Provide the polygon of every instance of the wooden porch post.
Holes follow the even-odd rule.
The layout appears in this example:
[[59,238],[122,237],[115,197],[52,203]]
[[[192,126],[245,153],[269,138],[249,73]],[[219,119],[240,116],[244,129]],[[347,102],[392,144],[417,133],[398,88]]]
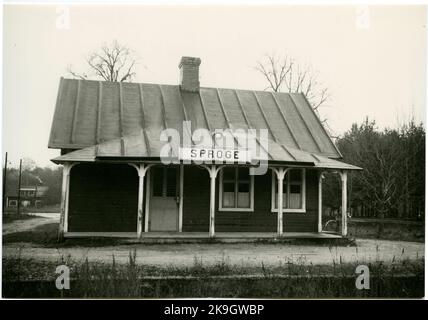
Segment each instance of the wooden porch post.
[[[145,225],[147,225],[147,212],[144,212],[143,206],[144,192],[145,194],[144,187],[145,177],[152,164],[138,164],[140,165],[129,163],[129,165],[133,166],[137,170],[139,178],[138,197],[137,221],[137,236],[139,239],[142,235],[143,229],[143,211],[145,214]],[[144,231],[147,232],[147,228],[145,226]]]
[[179,180],[179,215],[178,220],[179,228],[179,232],[182,232],[183,218],[183,211],[184,183],[184,165],[182,164],[180,165]]
[[342,194],[342,236],[347,236],[347,172],[343,170],[340,174],[341,178]]
[[278,209],[277,220],[277,231],[278,237],[281,237],[283,233],[283,183],[284,177],[288,169],[282,168],[275,168],[274,170],[276,174],[278,183],[278,194],[277,205]]
[[318,232],[321,233],[322,231],[322,186],[323,172],[321,171],[319,171],[318,184]]
[[[148,230],[148,216],[147,207],[145,211],[143,208],[143,202],[145,190],[144,189],[145,176],[148,171],[153,165],[154,164],[140,164],[138,169],[139,179],[139,183],[138,204],[138,208],[137,231],[137,235],[139,239],[142,235],[143,229],[146,233]],[[143,214],[144,212],[144,218],[145,222],[144,229],[143,226]],[[147,202],[147,197],[146,200]]]
[[209,229],[209,235],[212,239],[215,235],[215,183],[218,172],[221,168],[221,166],[211,165],[204,165],[201,167],[204,167],[208,171],[210,178],[210,208]]
[[150,208],[149,203],[150,197],[150,193],[151,185],[150,187],[151,180],[150,173],[152,172],[146,170],[147,175],[147,179],[148,187],[146,188],[145,197],[146,197],[144,213],[144,232],[149,232],[149,212]]
[[137,226],[137,237],[140,238],[142,234],[143,226],[143,205],[144,187],[144,183],[146,171],[146,168],[144,164],[140,164],[138,170],[139,179],[138,198],[138,205]]
[[69,190],[69,186],[70,174],[71,168],[76,164],[65,163],[63,166],[62,190],[61,193],[61,206],[60,219],[58,237],[58,241],[63,241],[64,233],[68,231],[68,212]]
[[209,169],[210,181],[210,209],[209,230],[209,235],[212,239],[215,235],[215,182],[217,174],[216,166],[215,165],[211,165]]

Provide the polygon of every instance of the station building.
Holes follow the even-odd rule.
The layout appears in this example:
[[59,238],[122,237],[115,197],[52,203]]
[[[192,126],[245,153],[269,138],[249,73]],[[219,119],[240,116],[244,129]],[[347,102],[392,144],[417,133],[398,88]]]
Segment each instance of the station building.
[[[62,201],[59,233],[61,237],[91,237],[95,236],[148,238],[297,237],[342,237],[347,235],[347,171],[361,169],[340,161],[341,155],[304,94],[201,87],[199,81],[200,58],[182,57],[179,66],[179,83],[175,85],[94,81],[61,78],[48,146],[61,150],[61,155],[51,161],[63,165]],[[327,170],[340,174],[342,187],[341,230],[336,234],[323,232],[322,209],[322,176]],[[164,138],[168,129],[173,129],[181,136],[189,135],[191,142],[186,147],[180,146],[177,153],[167,155],[172,159],[169,164],[162,160],[162,151],[169,140]],[[239,131],[265,132],[264,139],[256,138],[256,146],[265,156],[259,157],[239,145],[239,137],[233,135]],[[202,129],[212,134],[214,143],[202,148],[193,140],[195,132]],[[236,147],[226,148],[215,144],[218,129],[229,133]],[[262,166],[262,160],[267,167],[265,174],[252,174],[253,168]],[[226,154],[232,155],[233,160],[224,161]]]

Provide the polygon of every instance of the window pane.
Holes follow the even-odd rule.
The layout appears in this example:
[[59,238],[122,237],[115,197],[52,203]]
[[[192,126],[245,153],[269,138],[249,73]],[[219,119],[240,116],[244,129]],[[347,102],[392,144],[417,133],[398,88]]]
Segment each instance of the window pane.
[[238,192],[244,192],[249,193],[250,191],[250,184],[248,183],[239,183],[238,186]]
[[235,168],[228,167],[223,169],[223,180],[235,180]]
[[223,169],[222,174],[223,181],[222,185],[223,189],[222,200],[222,208],[243,208],[248,209],[251,205],[251,181],[249,173],[249,168],[228,167]]
[[290,186],[290,193],[293,194],[300,194],[301,192],[301,187],[302,186],[293,184],[291,185]]
[[248,192],[242,193],[244,192],[239,192],[238,195],[238,207],[241,208],[250,208],[250,193]]
[[300,209],[301,207],[301,196],[300,194],[292,193],[290,195],[290,208],[293,209]]
[[249,181],[250,179],[249,172],[249,168],[239,168],[238,171],[238,179],[241,181]]
[[153,196],[157,197],[161,197],[163,192],[162,193],[163,187],[163,168],[154,168],[152,169],[153,179]]
[[295,181],[299,182],[301,181],[302,173],[301,169],[292,169],[294,170],[290,170],[290,181]]
[[223,192],[233,192],[235,191],[234,187],[234,183],[225,182],[224,184],[223,182]]
[[177,169],[175,168],[167,168],[167,177],[166,196],[169,197],[174,197],[178,194],[176,194],[177,186]]
[[242,183],[242,182],[238,184],[238,208],[250,208],[250,183],[246,182]]
[[283,208],[288,208],[287,204],[288,202],[287,193],[288,192],[284,191],[283,196]]
[[231,208],[235,206],[235,201],[234,197],[235,193],[233,192],[223,192],[223,207],[226,207]]

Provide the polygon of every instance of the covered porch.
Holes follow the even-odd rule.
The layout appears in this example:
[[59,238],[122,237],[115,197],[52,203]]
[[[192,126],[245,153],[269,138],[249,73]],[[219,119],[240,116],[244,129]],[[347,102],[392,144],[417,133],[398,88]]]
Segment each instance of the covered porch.
[[[192,209],[184,205],[184,187],[187,182],[184,173],[185,168],[194,169],[194,165],[175,165],[178,169],[177,194],[178,217],[177,222],[178,226],[176,231],[161,231],[151,230],[150,225],[151,214],[149,201],[151,185],[150,172],[152,167],[170,167],[157,163],[120,163],[123,166],[133,167],[138,180],[138,203],[136,203],[136,232],[110,231],[76,231],[69,228],[70,214],[69,209],[70,177],[73,167],[78,166],[80,162],[64,163],[63,188],[63,198],[61,210],[60,237],[72,238],[95,237],[133,238],[149,241],[155,239],[163,240],[178,239],[182,240],[211,239],[222,241],[233,241],[239,239],[253,241],[268,239],[333,239],[347,236],[347,171],[334,169],[340,176],[342,183],[342,210],[341,229],[339,233],[323,232],[322,209],[322,174],[331,169],[323,168],[287,166],[283,165],[270,166],[267,172],[271,174],[277,190],[276,204],[277,212],[265,211],[265,215],[268,220],[276,219],[276,228],[270,228],[271,232],[266,232],[256,226],[250,231],[244,228],[238,231],[225,231],[223,227],[218,230],[217,215],[226,213],[219,212],[217,206],[219,195],[219,172],[225,168],[238,168],[238,166],[212,165],[205,165],[198,168],[200,176],[208,173],[209,183],[209,208],[198,209],[200,215],[206,217],[207,225],[207,231],[189,231],[189,228],[183,227],[184,218]],[[316,220],[317,226],[311,230],[297,232],[292,229],[285,230],[289,222],[289,212],[285,212],[283,203],[287,193],[283,191],[283,180],[289,170],[296,170],[296,168],[303,170],[311,170],[313,178],[307,182],[312,188],[317,190],[316,194],[311,195],[311,199],[317,196],[317,202],[312,211],[317,210]],[[303,211],[294,215],[307,216],[306,209],[307,202],[306,190],[302,193]],[[261,198],[260,194],[256,194],[256,201],[270,202],[270,197]],[[114,166],[118,164],[110,161],[109,165]],[[271,180],[263,178],[265,182]],[[255,214],[249,211],[248,215]],[[318,184],[314,183],[317,178]]]
[[[357,170],[360,168],[320,155],[287,147],[269,139],[267,147],[260,144],[259,150],[266,149],[267,159],[262,158],[249,162],[217,163],[213,161],[198,163],[172,155],[167,159],[143,156],[147,150],[157,149],[155,154],[160,154],[161,143],[143,131],[138,135],[121,138],[65,154],[52,161],[64,165],[61,214],[59,237],[85,237],[100,236],[148,239],[163,237],[170,238],[222,238],[226,239],[241,238],[318,238],[347,236],[347,174],[349,170]],[[337,234],[323,233],[322,210],[322,178],[325,171],[338,173],[341,179],[341,230]],[[85,211],[85,204],[91,202],[92,210],[80,215],[80,221],[74,220],[75,227],[70,228],[70,219]],[[80,175],[79,183],[70,192],[70,177]],[[70,215],[70,194],[74,195],[73,202],[79,204]],[[123,207],[126,211],[123,218],[117,217],[117,213],[124,212]],[[112,204],[105,207],[102,197]],[[265,168],[261,174],[254,169]],[[93,201],[93,197],[98,197],[99,201]],[[245,171],[243,179],[240,171]]]

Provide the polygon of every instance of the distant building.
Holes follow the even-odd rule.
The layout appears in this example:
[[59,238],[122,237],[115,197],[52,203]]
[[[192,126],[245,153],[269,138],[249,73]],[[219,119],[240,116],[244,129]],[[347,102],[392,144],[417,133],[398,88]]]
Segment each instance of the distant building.
[[[37,208],[43,206],[45,197],[49,187],[45,186],[24,186],[26,187],[21,187],[20,192],[20,197],[21,207],[33,207]],[[18,203],[18,197],[17,192],[7,194],[7,207],[17,207]]]

